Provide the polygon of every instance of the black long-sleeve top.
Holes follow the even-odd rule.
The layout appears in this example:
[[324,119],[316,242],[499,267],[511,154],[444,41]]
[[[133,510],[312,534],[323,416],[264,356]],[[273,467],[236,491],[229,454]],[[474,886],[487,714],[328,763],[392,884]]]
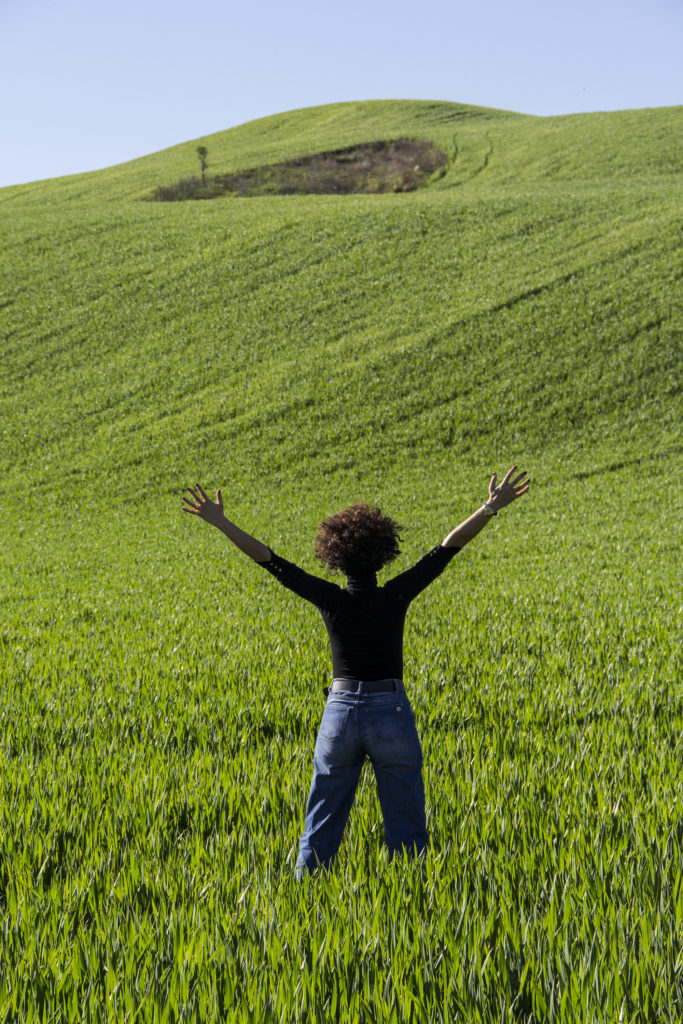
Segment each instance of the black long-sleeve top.
[[299,567],[271,552],[271,560],[260,564],[286,587],[318,608],[326,625],[331,645],[334,677],[369,681],[388,678],[402,678],[403,665],[402,646],[405,617],[410,602],[442,572],[459,548],[436,546],[411,568],[379,587],[375,575],[349,576],[346,588],[307,573]]

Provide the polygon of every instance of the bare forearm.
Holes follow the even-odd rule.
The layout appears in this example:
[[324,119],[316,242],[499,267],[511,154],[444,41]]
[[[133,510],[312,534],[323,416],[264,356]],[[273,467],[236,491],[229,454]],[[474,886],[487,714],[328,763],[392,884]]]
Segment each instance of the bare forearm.
[[183,497],[183,511],[200,518],[204,521],[220,530],[236,547],[257,562],[270,562],[272,553],[268,547],[238,527],[224,516],[221,491],[217,489],[215,502],[211,501],[201,485],[196,484],[194,489],[187,487]]
[[461,549],[483,529],[491,517],[483,508],[480,508],[467,519],[450,532],[443,541],[441,546],[446,547],[454,547]]
[[441,546],[462,548],[482,530],[488,521],[502,509],[528,492],[529,482],[526,472],[519,473],[514,479],[510,479],[517,466],[512,466],[499,486],[497,482],[497,474],[493,474],[489,486],[489,494],[487,500],[479,509],[447,535]]
[[255,561],[263,563],[271,560],[271,550],[261,542],[247,533],[224,516],[214,524],[236,547]]

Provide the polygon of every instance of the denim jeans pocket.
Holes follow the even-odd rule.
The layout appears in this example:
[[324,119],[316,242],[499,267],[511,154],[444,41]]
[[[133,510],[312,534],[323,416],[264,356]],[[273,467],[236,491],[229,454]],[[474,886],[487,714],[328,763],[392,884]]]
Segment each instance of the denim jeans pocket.
[[326,707],[319,728],[319,735],[328,740],[342,739],[345,733],[346,725],[349,714],[351,708],[332,704]]
[[375,740],[383,742],[397,740],[404,735],[408,722],[410,713],[408,707],[400,704],[369,709],[368,713],[372,734]]

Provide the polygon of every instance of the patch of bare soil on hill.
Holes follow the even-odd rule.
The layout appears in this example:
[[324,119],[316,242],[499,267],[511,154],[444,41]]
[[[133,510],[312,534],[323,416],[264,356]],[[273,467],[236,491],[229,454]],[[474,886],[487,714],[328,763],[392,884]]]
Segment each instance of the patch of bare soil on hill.
[[343,149],[316,154],[276,164],[244,170],[236,173],[186,178],[174,185],[157,187],[151,198],[158,201],[175,201],[189,199],[208,199],[227,194],[242,196],[309,194],[372,194],[413,191],[423,185],[434,173],[447,165],[447,155],[429,140],[402,139],[390,141],[378,140]]

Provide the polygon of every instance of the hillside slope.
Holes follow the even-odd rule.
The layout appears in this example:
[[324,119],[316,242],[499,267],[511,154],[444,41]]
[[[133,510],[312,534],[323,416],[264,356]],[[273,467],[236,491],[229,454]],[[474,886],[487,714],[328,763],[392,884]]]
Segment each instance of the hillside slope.
[[140,478],[169,490],[195,472],[212,473],[229,448],[232,476],[245,481],[275,473],[315,480],[340,468],[379,472],[389,459],[403,472],[415,458],[501,460],[514,450],[545,454],[585,446],[613,453],[637,440],[655,451],[669,450],[676,423],[673,400],[681,334],[680,130],[683,109],[541,119],[448,104],[380,102],[296,111],[204,139],[213,167],[244,166],[384,135],[427,134],[450,150],[451,167],[434,186],[408,196],[233,198],[168,205],[141,201],[157,183],[193,169],[194,142],[108,171],[4,190],[2,461],[5,494],[24,491],[28,502],[45,493],[68,493],[75,482],[117,494]]

